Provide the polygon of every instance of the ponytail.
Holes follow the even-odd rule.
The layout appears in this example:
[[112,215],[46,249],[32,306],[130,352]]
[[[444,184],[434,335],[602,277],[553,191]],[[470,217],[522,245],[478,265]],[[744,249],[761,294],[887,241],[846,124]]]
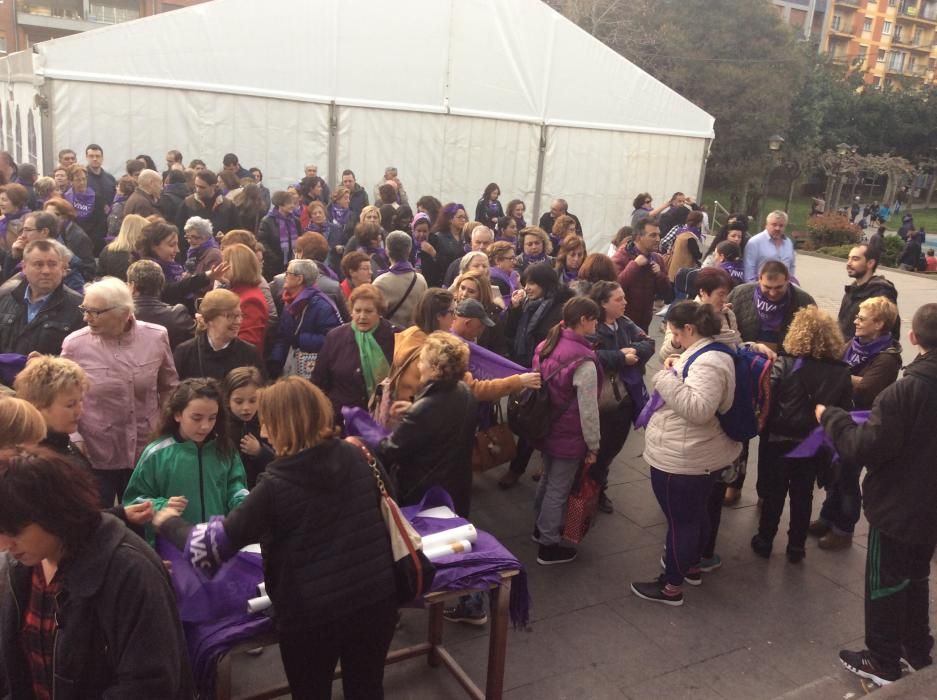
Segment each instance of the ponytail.
[[712,305],[708,304],[700,304],[694,301],[686,300],[672,305],[666,315],[666,322],[675,326],[680,327],[691,325],[695,327],[699,335],[705,337],[713,337],[719,334],[722,324]]
[[555,349],[559,341],[563,328],[573,328],[583,316],[590,320],[598,320],[601,315],[601,309],[590,297],[574,297],[566,302],[563,308],[563,319],[550,329],[540,353],[541,362],[547,358]]

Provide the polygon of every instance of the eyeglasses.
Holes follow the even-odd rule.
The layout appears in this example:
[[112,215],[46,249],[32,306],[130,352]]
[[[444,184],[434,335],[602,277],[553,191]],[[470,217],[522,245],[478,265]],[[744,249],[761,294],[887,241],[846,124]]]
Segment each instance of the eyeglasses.
[[39,231],[40,229],[33,227],[28,227],[24,226],[19,229],[23,232],[32,232]]
[[242,313],[227,313],[223,316],[228,320],[233,322],[240,321],[244,318]]
[[96,310],[87,308],[83,306],[78,306],[77,308],[82,315],[86,315],[92,319],[96,319],[103,314],[109,312],[117,307],[111,307],[104,309]]
[[285,275],[292,276],[302,276],[302,274],[294,271],[288,270],[285,273]]

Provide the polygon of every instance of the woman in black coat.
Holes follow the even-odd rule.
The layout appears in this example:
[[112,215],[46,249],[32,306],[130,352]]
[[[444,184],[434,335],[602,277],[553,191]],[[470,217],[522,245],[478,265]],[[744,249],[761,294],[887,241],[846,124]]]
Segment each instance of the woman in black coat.
[[341,661],[344,696],[350,698],[382,698],[384,661],[396,626],[397,609],[392,557],[387,528],[382,518],[376,478],[359,446],[333,438],[331,407],[322,390],[300,377],[287,377],[263,391],[259,403],[259,416],[278,458],[270,463],[242,504],[225,517],[194,527],[180,517],[180,512],[166,506],[156,514],[153,525],[180,550],[197,538],[208,545],[198,565],[205,572],[234,556],[242,546],[260,541],[266,588],[275,608],[280,653],[293,698],[329,698],[336,662]]
[[493,231],[497,230],[499,220],[504,217],[504,213],[503,208],[499,200],[500,193],[500,189],[497,184],[492,182],[487,185],[481,198],[476,205],[475,220],[489,227]]
[[264,246],[263,277],[269,281],[277,275],[285,271],[287,263],[294,257],[295,244],[302,232],[299,219],[294,214],[294,198],[291,193],[283,191],[273,192],[271,212],[261,220],[257,237],[258,241]]
[[323,390],[332,402],[336,425],[343,425],[340,409],[344,406],[366,408],[377,384],[388,376],[394,348],[394,331],[390,323],[382,317],[385,309],[383,296],[379,289],[368,283],[354,288],[349,299],[352,321],[332,329],[326,336],[317,358],[311,381]]
[[381,441],[376,453],[385,465],[393,465],[398,481],[399,502],[404,505],[417,503],[431,486],[441,486],[451,495],[457,515],[468,517],[470,508],[472,475],[471,457],[478,415],[471,389],[461,381],[468,369],[469,346],[447,332],[437,330],[428,336],[419,357],[422,387],[412,403],[399,402],[394,413],[403,413],[400,423],[390,436]]

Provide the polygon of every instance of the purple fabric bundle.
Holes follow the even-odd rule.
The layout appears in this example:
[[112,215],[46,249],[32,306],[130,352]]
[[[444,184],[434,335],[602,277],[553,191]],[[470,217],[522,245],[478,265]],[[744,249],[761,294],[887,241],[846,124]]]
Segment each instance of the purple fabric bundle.
[[[431,592],[459,590],[474,588],[486,588],[501,583],[501,571],[518,570],[519,574],[513,578],[510,596],[510,615],[513,626],[524,628],[529,622],[530,599],[525,568],[522,563],[492,536],[478,529],[478,538],[471,552],[450,555],[433,560],[436,570]],[[462,518],[440,518],[418,517],[419,512],[439,506],[445,506],[454,510],[451,498],[446,491],[438,487],[431,487],[418,505],[402,508],[403,513],[421,536],[424,536],[462,526],[470,522]]]
[[195,569],[185,554],[167,541],[157,538],[156,549],[160,557],[171,564],[171,577],[186,638],[193,673],[201,697],[212,697],[214,693],[215,673],[218,659],[235,644],[273,629],[273,619],[261,613],[247,613],[247,600],[257,596],[257,587],[263,580],[262,561],[260,555],[240,552],[220,567],[212,578]]
[[522,373],[526,373],[530,370],[519,365],[475,343],[470,343],[469,370],[475,379],[480,380],[500,379]]
[[0,383],[10,387],[12,386],[16,376],[26,366],[27,356],[13,353],[0,354]]
[[344,420],[345,430],[348,435],[358,437],[371,447],[378,445],[382,439],[389,436],[390,432],[385,429],[375,421],[367,411],[359,407],[352,407],[344,406],[341,410]]
[[[817,454],[821,449],[826,448],[832,453],[834,462],[838,461],[839,457],[830,438],[826,434],[822,426],[819,426],[812,431],[809,436],[784,456],[792,458],[802,458],[811,457]],[[853,421],[858,424],[862,424],[868,421],[870,413],[868,410],[850,412],[849,414]]]

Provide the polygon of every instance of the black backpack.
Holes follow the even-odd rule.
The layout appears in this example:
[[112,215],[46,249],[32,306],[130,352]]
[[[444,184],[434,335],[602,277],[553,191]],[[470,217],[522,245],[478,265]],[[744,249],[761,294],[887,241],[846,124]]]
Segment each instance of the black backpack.
[[541,388],[537,389],[524,389],[509,396],[507,411],[509,428],[517,435],[525,438],[532,444],[541,442],[549,433],[554,415],[554,411],[547,386],[549,380],[553,378],[559,371],[573,363],[585,361],[587,357],[577,357],[563,363],[548,375],[542,378]]

